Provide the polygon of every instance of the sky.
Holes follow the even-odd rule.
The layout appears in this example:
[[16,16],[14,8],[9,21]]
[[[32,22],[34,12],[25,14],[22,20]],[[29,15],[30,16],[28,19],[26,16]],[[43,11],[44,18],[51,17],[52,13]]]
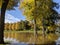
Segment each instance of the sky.
[[[21,20],[25,20],[25,16],[22,14],[22,11],[18,7],[15,7],[15,10],[7,10],[5,15],[5,23],[9,22],[8,23],[13,23],[13,22],[21,21]],[[9,16],[8,16],[9,15]],[[9,18],[8,17],[9,17]],[[13,18],[14,17],[14,18]],[[16,18],[16,19],[15,18]],[[18,20],[17,20],[18,19]],[[16,20],[16,21],[15,21]]]
[[[53,0],[54,2],[59,3],[59,5],[60,5],[60,0]],[[58,9],[55,8],[56,11],[60,14],[60,8]],[[60,7],[60,6],[59,6]]]
[[[5,23],[9,22],[7,23],[13,23],[21,20],[25,20],[26,19],[25,16],[24,16],[19,8],[20,7],[15,7],[15,10],[9,10],[11,11],[7,10],[5,16]],[[54,8],[60,15],[60,7],[59,9]],[[59,3],[60,6],[60,0],[53,0],[54,2]]]

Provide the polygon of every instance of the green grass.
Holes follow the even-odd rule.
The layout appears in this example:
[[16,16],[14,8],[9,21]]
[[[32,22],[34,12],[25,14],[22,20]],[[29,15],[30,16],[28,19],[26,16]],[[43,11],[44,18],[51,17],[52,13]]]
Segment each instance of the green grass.
[[[24,30],[22,31],[3,31],[6,32],[16,32],[19,33],[17,32],[22,33],[34,33],[34,30]],[[36,32],[41,33],[43,32],[40,30]]]

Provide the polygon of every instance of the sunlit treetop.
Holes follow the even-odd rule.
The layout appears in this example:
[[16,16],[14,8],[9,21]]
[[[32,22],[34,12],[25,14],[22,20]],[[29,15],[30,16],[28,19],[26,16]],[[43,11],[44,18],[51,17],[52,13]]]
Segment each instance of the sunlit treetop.
[[[12,7],[17,6],[18,0],[9,0],[9,2],[7,8],[7,9],[11,10],[9,9],[15,9]],[[2,3],[4,3],[4,1],[2,0],[0,0],[0,9],[2,7]]]
[[0,0],[0,9],[2,5],[2,0]]
[[52,8],[57,4],[52,1],[54,0],[36,0],[36,7],[35,4],[35,0],[22,0],[24,1],[20,1],[20,9],[22,9],[23,13],[23,15],[25,15],[27,19],[28,17],[28,21],[30,19],[33,19],[33,17],[40,18],[45,17],[49,17],[49,15],[53,15],[54,13],[58,13],[56,12],[52,9]]

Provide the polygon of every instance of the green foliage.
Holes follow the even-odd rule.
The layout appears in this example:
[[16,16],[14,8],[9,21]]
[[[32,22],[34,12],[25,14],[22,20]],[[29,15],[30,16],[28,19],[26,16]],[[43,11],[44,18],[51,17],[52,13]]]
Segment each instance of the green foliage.
[[[9,9],[14,9],[14,6],[17,6],[18,2],[18,0],[9,0],[9,2],[7,8],[7,9],[11,10]],[[0,9],[2,7],[2,3],[4,3],[4,1],[2,0],[0,0]]]
[[[57,4],[54,2],[52,1],[54,0],[27,0],[29,1],[23,0],[25,1],[20,1],[20,9],[23,11],[23,15],[27,17],[25,18],[30,21],[36,20],[36,26],[40,26],[39,27],[43,29],[41,30],[46,30],[46,28],[48,28],[50,26],[54,29],[55,23],[55,19],[56,21],[55,17],[58,16],[58,13],[52,8],[56,7]],[[48,29],[51,30],[51,29],[52,28]],[[52,25],[53,26],[51,26],[51,25]]]
[[42,0],[36,0],[36,5],[38,6],[35,6],[35,1],[33,0],[27,0],[29,1],[23,0],[25,1],[21,1],[20,4],[20,9],[24,10],[23,11],[23,13],[27,18],[29,20],[35,19],[34,18],[35,15],[36,19],[39,18],[40,20],[40,17],[46,18],[50,16],[48,15],[51,15],[56,12],[53,12],[52,7],[54,6],[54,2],[53,4],[52,0],[44,0],[46,1]]
[[14,23],[5,23],[5,30],[10,31],[10,30],[13,31],[17,31],[26,30],[30,30],[31,29],[31,25],[27,25],[30,23],[26,20],[24,21],[21,20],[21,21]]
[[0,9],[2,5],[2,0],[0,0]]

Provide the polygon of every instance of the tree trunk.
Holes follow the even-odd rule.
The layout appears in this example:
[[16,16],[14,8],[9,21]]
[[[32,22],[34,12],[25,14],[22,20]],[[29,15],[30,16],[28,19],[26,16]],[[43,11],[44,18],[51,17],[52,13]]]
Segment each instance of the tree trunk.
[[45,31],[46,29],[43,24],[43,35],[45,38]]
[[4,23],[5,17],[5,13],[9,0],[2,0],[4,1],[2,5],[1,11],[1,15],[0,20],[1,21],[0,26],[0,44],[3,44],[4,42]]
[[36,45],[37,37],[37,32],[36,21],[36,13],[37,15],[36,9],[37,3],[36,5],[36,0],[35,1],[35,11],[34,22],[34,42]]
[[36,24],[36,13],[37,15],[36,9],[37,3],[36,5],[36,0],[35,1],[35,11],[34,22],[34,36],[37,36],[37,30],[36,27],[37,29]]
[[34,34],[35,38],[37,35],[37,31],[36,24],[36,20],[34,18]]
[[36,44],[37,38],[37,32],[36,23],[36,19],[34,19],[34,44]]
[[44,17],[42,20],[43,25],[42,23],[43,29],[42,28],[43,31],[43,35],[45,39],[45,30],[46,30],[44,22]]

